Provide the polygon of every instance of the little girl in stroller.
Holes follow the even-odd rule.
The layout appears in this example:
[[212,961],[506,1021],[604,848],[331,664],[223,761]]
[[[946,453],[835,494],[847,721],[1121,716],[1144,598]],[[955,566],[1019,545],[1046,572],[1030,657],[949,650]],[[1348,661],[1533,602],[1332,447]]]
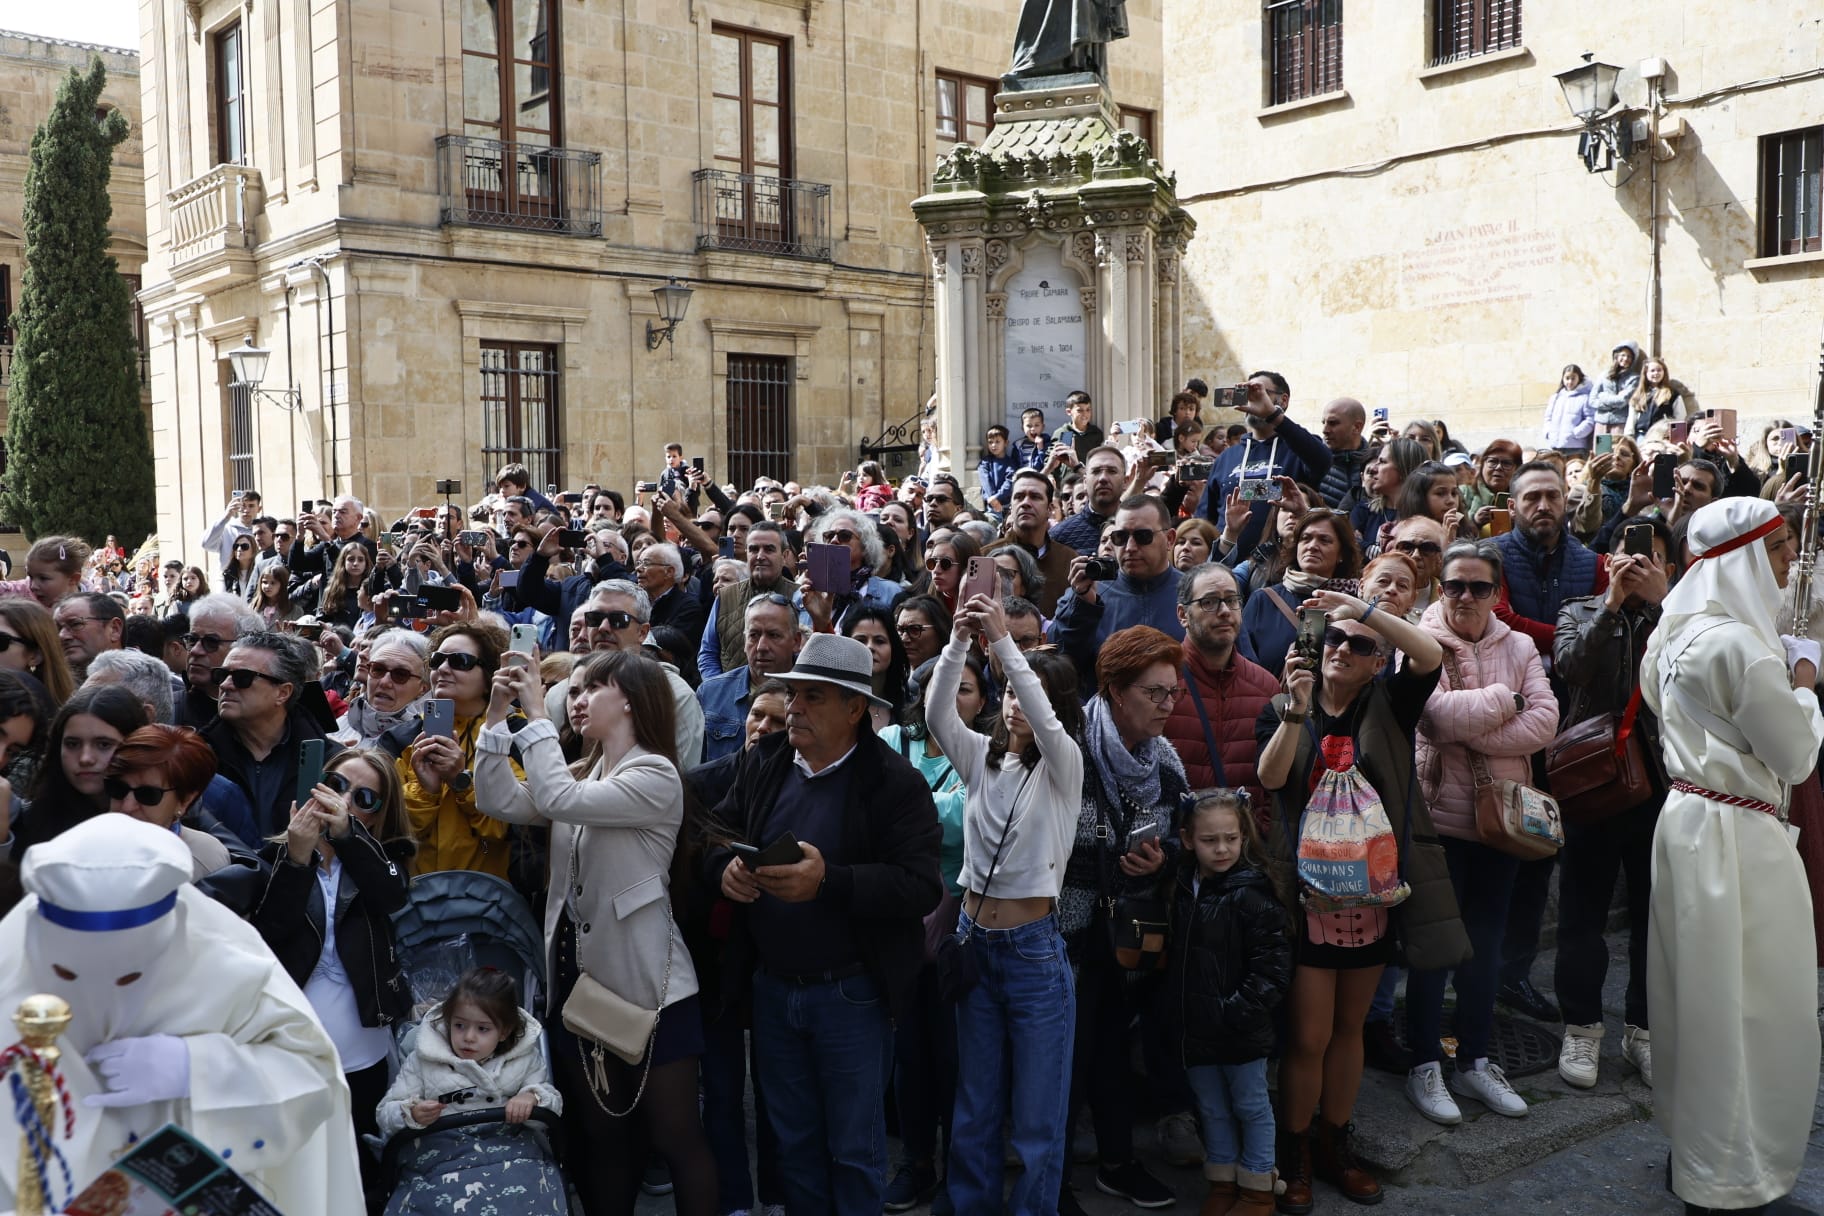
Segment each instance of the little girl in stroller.
[[[492,967],[478,967],[463,974],[445,1000],[428,1012],[418,1031],[414,1048],[376,1111],[381,1134],[390,1139],[405,1131],[412,1139],[397,1155],[400,1177],[385,1211],[390,1216],[506,1213],[563,1215],[568,1211],[563,1180],[543,1133],[527,1123],[537,1108],[560,1114],[562,1099],[550,1081],[541,1049],[542,1027],[519,1003],[518,987],[509,975]],[[504,1116],[472,1118],[504,1107]]]

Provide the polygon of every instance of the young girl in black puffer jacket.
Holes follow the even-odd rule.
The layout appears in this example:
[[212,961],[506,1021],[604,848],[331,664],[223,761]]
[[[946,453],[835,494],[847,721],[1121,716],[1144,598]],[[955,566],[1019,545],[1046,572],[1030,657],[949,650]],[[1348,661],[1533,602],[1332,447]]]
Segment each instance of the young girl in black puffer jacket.
[[1292,966],[1287,913],[1269,877],[1245,791],[1221,789],[1199,797],[1181,829],[1183,850],[1172,878],[1167,1003],[1176,1042],[1198,1105],[1211,1191],[1201,1216],[1265,1216],[1274,1211],[1275,1123],[1266,1081],[1266,1063],[1274,1045],[1274,1016],[1289,987]]

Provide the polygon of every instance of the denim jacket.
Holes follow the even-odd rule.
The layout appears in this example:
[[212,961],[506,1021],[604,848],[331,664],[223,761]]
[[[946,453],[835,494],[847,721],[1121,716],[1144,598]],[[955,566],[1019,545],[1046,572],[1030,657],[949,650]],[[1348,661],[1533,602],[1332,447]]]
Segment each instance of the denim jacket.
[[704,736],[702,760],[706,763],[741,750],[745,720],[751,699],[751,689],[746,665],[705,680],[696,692],[704,714]]

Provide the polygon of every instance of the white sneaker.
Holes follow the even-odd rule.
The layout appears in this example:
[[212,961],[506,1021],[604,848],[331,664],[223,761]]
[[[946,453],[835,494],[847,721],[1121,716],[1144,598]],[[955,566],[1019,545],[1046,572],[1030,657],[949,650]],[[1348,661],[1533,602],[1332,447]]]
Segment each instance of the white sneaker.
[[1529,1107],[1508,1082],[1498,1065],[1482,1060],[1479,1067],[1467,1068],[1459,1067],[1451,1077],[1450,1088],[1459,1095],[1477,1100],[1496,1113],[1510,1117],[1521,1117],[1528,1113]]
[[1409,1073],[1405,1088],[1406,1096],[1424,1117],[1443,1125],[1449,1126],[1461,1123],[1461,1112],[1447,1090],[1439,1063],[1433,1062],[1418,1066]]
[[1643,1081],[1651,1087],[1653,1085],[1650,1031],[1629,1025],[1625,1027],[1622,1053],[1624,1061],[1633,1065],[1639,1072]]
[[1562,1041],[1558,1064],[1558,1073],[1568,1085],[1586,1089],[1594,1087],[1598,1079],[1598,1065],[1600,1046],[1605,1028],[1600,1024],[1585,1026],[1567,1024]]

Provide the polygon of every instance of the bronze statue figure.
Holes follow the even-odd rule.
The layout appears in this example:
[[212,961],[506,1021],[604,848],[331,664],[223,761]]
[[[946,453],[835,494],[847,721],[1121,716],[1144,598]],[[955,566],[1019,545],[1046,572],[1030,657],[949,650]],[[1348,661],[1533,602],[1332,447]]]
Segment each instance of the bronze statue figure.
[[1107,81],[1106,44],[1129,35],[1124,0],[1023,0],[1017,30],[1011,68],[1004,79],[1010,85],[1035,82],[1043,77],[1090,72]]

